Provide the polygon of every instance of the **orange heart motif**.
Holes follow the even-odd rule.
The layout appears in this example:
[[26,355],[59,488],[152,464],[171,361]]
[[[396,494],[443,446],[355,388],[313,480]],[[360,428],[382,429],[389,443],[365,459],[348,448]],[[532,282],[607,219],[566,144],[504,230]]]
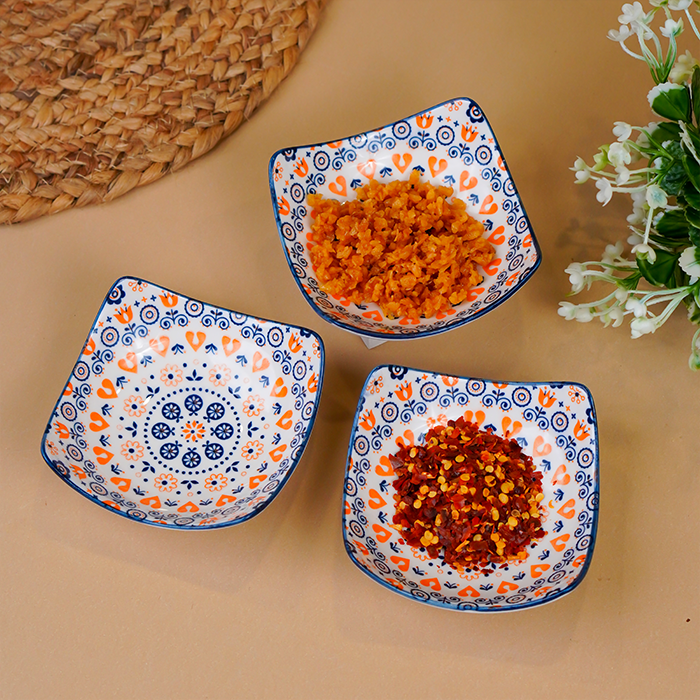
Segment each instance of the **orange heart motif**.
[[254,352],[253,360],[252,371],[255,372],[261,371],[269,367],[269,360],[263,357],[259,351]]
[[410,560],[404,557],[392,556],[389,560],[396,564],[399,569],[405,573],[408,569],[410,564]]
[[227,495],[223,495],[216,501],[216,506],[219,507],[223,506],[236,500],[236,496]]
[[329,185],[329,190],[334,194],[345,197],[347,193],[346,179],[341,174],[336,178],[335,182],[331,182]]
[[283,381],[281,377],[276,380],[274,384],[270,396],[283,397],[287,395],[288,391],[287,387],[285,386]]
[[458,592],[458,595],[461,596],[480,597],[480,593],[475,589],[471,586],[468,586]]
[[105,419],[97,412],[93,412],[89,415],[92,422],[89,423],[89,429],[95,432],[101,431],[109,427],[109,425]]
[[500,226],[494,230],[487,240],[494,245],[502,245],[505,241],[505,235],[503,235],[505,230],[504,226]]
[[551,445],[547,444],[542,436],[537,436],[534,441],[533,452],[535,456],[546,456],[550,454],[552,450]]
[[148,497],[140,500],[140,503],[149,507],[153,509],[161,509],[161,502],[158,496],[151,496],[153,497]]
[[165,336],[161,336],[158,338],[153,338],[149,340],[149,345],[153,351],[159,354],[164,357],[168,350],[170,342],[169,337]]
[[486,265],[484,267],[485,272],[490,276],[495,276],[497,273],[500,265],[503,259],[496,258]]
[[537,565],[531,565],[530,569],[531,571],[531,576],[536,579],[544,572],[550,568],[550,565],[546,564],[541,564]]
[[446,169],[448,165],[447,161],[444,159],[438,159],[434,156],[429,156],[428,162],[429,168],[433,177],[435,177]]
[[462,171],[460,178],[460,191],[464,191],[476,187],[477,183],[477,180],[474,176],[470,177],[470,173],[467,171]]
[[118,477],[114,477],[109,480],[115,484],[120,491],[124,492],[128,491],[131,483],[130,479]]
[[480,209],[479,213],[485,215],[489,215],[495,213],[499,207],[495,203],[492,196],[488,195],[484,200]]
[[377,310],[373,310],[371,311],[365,312],[363,313],[363,317],[376,321],[381,321],[382,319],[382,313]]
[[110,379],[104,379],[102,382],[102,387],[97,389],[97,394],[100,398],[107,399],[112,399],[117,397],[117,393],[115,387]]
[[282,416],[275,424],[283,429],[287,430],[291,428],[293,424],[292,418],[293,414],[292,410],[287,410]]
[[97,461],[101,464],[106,464],[114,456],[111,452],[107,452],[107,450],[104,450],[100,447],[93,447],[92,450],[97,457]]
[[393,476],[394,472],[393,468],[387,456],[383,456],[379,458],[380,464],[375,467],[375,473],[381,476]]
[[552,485],[556,485],[558,483],[565,485],[570,482],[570,475],[566,473],[566,466],[563,464],[558,467],[558,468],[554,474],[552,481]]
[[515,590],[520,586],[512,582],[506,581],[502,581],[497,590],[498,594],[502,595],[510,591]]
[[178,508],[178,512],[195,512],[199,511],[199,507],[195,504],[191,502],[189,502]]
[[240,341],[236,339],[232,339],[228,336],[222,336],[222,342],[223,348],[226,355],[229,356],[238,350],[241,346]]
[[402,155],[398,154],[392,154],[392,161],[401,173],[404,173],[412,161],[412,155],[408,153]]
[[377,524],[373,524],[372,528],[376,535],[378,542],[384,543],[390,539],[392,532],[385,528]]
[[193,350],[197,351],[203,344],[206,338],[206,334],[200,331],[195,334],[195,333],[191,331],[187,331],[185,335],[187,341],[193,349]]
[[555,550],[559,552],[563,550],[566,546],[566,542],[570,539],[570,534],[565,534],[550,540],[550,543]]
[[129,372],[136,373],[138,368],[138,363],[136,354],[132,352],[128,352],[125,358],[118,360],[118,366],[123,370]]
[[275,463],[280,461],[284,455],[285,451],[287,448],[287,444],[282,444],[277,447],[268,453]]
[[427,578],[420,581],[423,586],[429,587],[436,591],[441,590],[441,586],[438,578]]
[[522,425],[520,422],[516,421],[511,424],[511,419],[507,416],[502,419],[502,426],[503,432],[506,438],[511,438],[517,434],[522,429]]
[[258,475],[250,477],[249,482],[249,488],[253,489],[255,488],[266,479],[267,479],[267,475]]
[[359,163],[357,166],[358,171],[370,180],[373,176],[376,168],[376,160],[371,159],[363,163]]
[[570,499],[563,505],[557,510],[557,513],[568,519],[572,519],[576,515],[575,504],[574,498]]
[[378,509],[387,504],[385,500],[375,489],[369,489],[369,498],[368,502],[369,506],[373,509]]

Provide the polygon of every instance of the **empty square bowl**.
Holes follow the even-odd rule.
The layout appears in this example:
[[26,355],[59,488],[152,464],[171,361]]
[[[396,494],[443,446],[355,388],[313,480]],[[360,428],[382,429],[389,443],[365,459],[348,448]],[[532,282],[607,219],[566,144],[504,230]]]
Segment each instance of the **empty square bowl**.
[[[379,366],[370,373],[362,392],[354,421],[345,479],[343,529],[346,549],[352,561],[376,582],[410,599],[453,610],[493,612],[517,610],[550,602],[572,591],[584,578],[592,557],[597,527],[599,489],[597,424],[592,399],[587,389],[576,383],[515,383],[451,376],[397,366]],[[392,524],[395,511],[392,458],[401,445],[422,444],[429,429],[460,417],[477,424],[484,430],[490,428],[495,434],[515,439],[543,476],[542,522],[546,535],[527,547],[528,557],[499,569],[491,565],[486,572],[454,569],[441,558],[431,559],[425,549],[408,546]]]
[[82,494],[103,507],[133,520],[180,529],[208,529],[239,523],[259,513],[276,496],[300,460],[314,422],[323,380],[324,353],[321,338],[309,330],[253,317],[206,304],[139,279],[124,277],[115,283],[101,306],[80,356],[53,411],[42,442],[42,456],[58,476]]
[[[326,143],[283,149],[272,156],[269,168],[269,181],[278,230],[291,271],[303,295],[317,313],[330,323],[366,337],[385,340],[424,337],[456,328],[504,302],[526,283],[540,264],[541,257],[539,247],[495,136],[482,110],[472,99],[462,98],[449,101],[381,128]],[[342,201],[355,199],[354,189],[374,179],[380,181],[407,180],[413,169],[421,171],[421,180],[454,188],[454,196],[466,202],[468,213],[484,224],[486,236],[495,249],[494,260],[481,271],[484,281],[471,289],[465,301],[431,318],[387,318],[377,304],[356,305],[338,295],[330,296],[320,288],[309,255],[312,212],[306,197],[313,192]]]

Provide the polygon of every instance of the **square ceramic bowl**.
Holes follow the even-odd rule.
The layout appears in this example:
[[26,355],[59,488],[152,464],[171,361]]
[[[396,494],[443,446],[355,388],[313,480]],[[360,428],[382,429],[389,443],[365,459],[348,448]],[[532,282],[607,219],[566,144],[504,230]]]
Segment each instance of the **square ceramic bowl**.
[[[278,230],[291,271],[303,295],[315,311],[328,322],[364,336],[386,340],[424,337],[456,328],[501,304],[525,284],[540,264],[541,253],[516,188],[494,134],[483,112],[475,102],[466,97],[449,101],[381,128],[330,142],[280,150],[272,156],[269,168],[269,181]],[[482,272],[484,282],[472,289],[464,302],[434,317],[415,320],[386,318],[377,304],[356,305],[339,296],[330,296],[320,289],[310,260],[308,239],[312,221],[306,195],[316,193],[343,201],[356,198],[354,189],[373,178],[379,181],[407,180],[413,169],[421,170],[421,180],[454,188],[454,196],[465,200],[468,213],[484,223],[488,239],[496,249],[494,259]]]
[[78,359],[51,416],[42,443],[42,455],[57,475],[86,497],[112,511],[133,520],[176,529],[207,529],[237,524],[257,514],[273,500],[298,464],[311,432],[322,388],[324,352],[321,338],[309,330],[248,316],[200,302],[139,279],[124,277],[114,284],[102,305]]
[[[373,580],[410,599],[453,610],[493,612],[523,609],[552,601],[572,591],[584,578],[592,557],[596,534],[599,496],[597,427],[593,401],[587,389],[578,383],[512,383],[451,376],[396,366],[379,366],[372,371],[364,386],[355,417],[345,478],[343,527],[346,550],[354,563]],[[515,438],[543,476],[543,526],[547,535],[529,547],[527,560],[485,573],[467,571],[460,573],[440,559],[430,559],[424,549],[409,547],[392,526],[394,509],[394,474],[389,457],[397,452],[401,444],[422,443],[429,428],[462,416],[499,435]]]

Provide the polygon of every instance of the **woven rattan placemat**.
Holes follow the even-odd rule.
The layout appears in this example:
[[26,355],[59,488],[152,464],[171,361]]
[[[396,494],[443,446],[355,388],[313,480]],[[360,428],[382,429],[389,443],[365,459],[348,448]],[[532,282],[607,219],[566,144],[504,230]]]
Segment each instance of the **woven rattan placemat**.
[[151,182],[201,156],[239,126],[291,71],[315,27],[325,0],[0,0],[0,223],[18,222],[73,207],[111,200],[138,186]]

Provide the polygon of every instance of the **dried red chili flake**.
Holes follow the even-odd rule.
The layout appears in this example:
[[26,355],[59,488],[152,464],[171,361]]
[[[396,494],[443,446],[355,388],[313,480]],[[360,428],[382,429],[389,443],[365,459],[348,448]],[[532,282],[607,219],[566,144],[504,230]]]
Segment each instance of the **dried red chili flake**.
[[443,557],[445,562],[457,569],[490,570],[492,564],[504,568],[510,561],[527,559],[526,547],[546,534],[542,528],[540,503],[543,499],[542,474],[534,469],[532,460],[514,439],[504,439],[489,431],[483,431],[475,424],[460,418],[429,430],[424,444],[402,447],[391,459],[397,477],[394,482],[396,512],[393,518],[394,526],[410,546],[425,548],[431,558]]

